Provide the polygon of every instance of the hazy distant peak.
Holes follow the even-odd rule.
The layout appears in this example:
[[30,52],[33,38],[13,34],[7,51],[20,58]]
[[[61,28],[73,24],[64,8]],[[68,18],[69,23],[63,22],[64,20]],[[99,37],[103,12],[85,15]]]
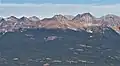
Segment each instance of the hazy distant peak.
[[58,15],[53,16],[53,19],[60,20],[68,20],[66,17],[60,14]]
[[16,19],[18,18],[14,16],[11,16],[7,18],[9,19],[14,18],[12,19]]
[[101,17],[100,19],[103,20],[104,24],[105,22],[109,24],[107,25],[114,26],[119,25],[120,23],[120,17],[116,15],[112,14],[108,14],[106,15]]
[[34,21],[40,21],[40,19],[38,17],[34,16],[30,17],[29,16],[29,20]]
[[112,14],[108,14],[107,15],[100,17],[102,18],[106,18],[104,19],[111,18],[120,18],[119,16]]
[[26,17],[24,16],[20,18],[19,21],[22,21],[25,22],[30,20]]
[[19,19],[18,18],[14,16],[11,16],[6,18],[7,21],[11,21],[15,22]]
[[24,16],[19,19],[28,19],[28,18]]

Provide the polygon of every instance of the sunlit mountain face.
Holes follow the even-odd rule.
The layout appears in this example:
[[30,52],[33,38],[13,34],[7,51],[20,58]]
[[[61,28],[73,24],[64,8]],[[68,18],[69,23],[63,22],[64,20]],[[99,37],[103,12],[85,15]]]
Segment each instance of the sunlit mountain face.
[[59,29],[28,29],[22,32],[20,31],[13,32],[1,33],[0,38],[0,66],[41,66],[47,66],[45,65],[52,66],[120,66],[120,35],[117,33],[112,29],[108,27],[109,28],[106,28],[100,32],[88,32],[84,30],[75,31],[73,30],[65,29],[67,30]]
[[80,29],[85,30],[85,28],[89,29],[89,27],[109,27],[113,29],[118,33],[120,33],[120,16],[114,15],[115,14],[110,14],[103,16],[102,16],[99,18],[96,17],[90,13],[82,13],[84,14],[79,14],[75,16],[69,15],[62,15],[60,14],[52,16],[54,17],[48,18],[44,18],[42,19],[36,16],[32,16],[28,17],[24,16],[20,18],[19,18],[15,16],[9,16],[5,18],[1,17],[0,18],[0,32],[15,32],[17,30],[22,29],[26,29],[30,28],[28,29],[39,28],[55,29],[60,29],[58,28],[65,29],[71,29],[75,30]]

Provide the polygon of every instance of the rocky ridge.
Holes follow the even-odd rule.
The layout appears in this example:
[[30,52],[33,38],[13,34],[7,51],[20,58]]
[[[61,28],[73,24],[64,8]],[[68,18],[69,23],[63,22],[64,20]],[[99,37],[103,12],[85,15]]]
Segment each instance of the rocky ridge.
[[[41,20],[39,18],[35,16],[27,17],[24,16],[20,18],[18,18],[14,16],[12,16],[5,18],[0,17],[0,32],[14,32],[16,30],[23,29],[38,28],[56,29],[66,29],[79,30],[77,29],[86,30],[91,30],[91,26],[93,28],[97,27],[106,28],[104,27],[109,27],[113,29],[117,32],[119,33],[120,31],[120,17],[115,15],[110,14],[103,16],[99,18],[94,17],[92,14],[88,13],[82,13],[84,14],[79,14],[74,17],[69,15],[68,16],[60,15],[62,14],[56,15],[55,15],[51,18],[45,18]],[[71,18],[68,17],[70,16]]]

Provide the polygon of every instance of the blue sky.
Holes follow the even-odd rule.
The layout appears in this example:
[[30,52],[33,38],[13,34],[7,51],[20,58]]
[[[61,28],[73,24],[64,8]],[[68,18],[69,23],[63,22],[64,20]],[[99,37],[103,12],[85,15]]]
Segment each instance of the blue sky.
[[104,15],[111,14],[119,15],[120,17],[120,0],[0,0],[2,3],[0,5],[0,16],[5,17],[12,16],[10,15],[19,17],[26,16],[39,16],[40,18],[51,17],[57,14],[70,15],[74,15],[75,17],[75,15],[87,12],[89,12],[95,16],[98,17],[100,17]]
[[116,4],[120,3],[120,0],[1,0],[2,3],[15,3],[19,4],[26,3],[31,3],[38,4],[47,3],[60,4]]

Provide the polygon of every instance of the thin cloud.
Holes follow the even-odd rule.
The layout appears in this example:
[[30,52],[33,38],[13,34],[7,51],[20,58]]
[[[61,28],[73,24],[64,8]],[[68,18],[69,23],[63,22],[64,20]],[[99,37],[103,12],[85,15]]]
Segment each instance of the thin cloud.
[[33,16],[33,15],[41,17],[39,18],[50,17],[57,14],[72,15],[77,15],[78,13],[82,14],[80,13],[88,12],[92,13],[94,16],[98,17],[102,16],[106,14],[115,14],[120,15],[120,11],[119,13],[120,9],[119,8],[120,4],[104,5],[88,4],[0,4],[0,16],[2,16],[7,17],[11,15],[14,15],[18,17],[25,15],[23,16]]

